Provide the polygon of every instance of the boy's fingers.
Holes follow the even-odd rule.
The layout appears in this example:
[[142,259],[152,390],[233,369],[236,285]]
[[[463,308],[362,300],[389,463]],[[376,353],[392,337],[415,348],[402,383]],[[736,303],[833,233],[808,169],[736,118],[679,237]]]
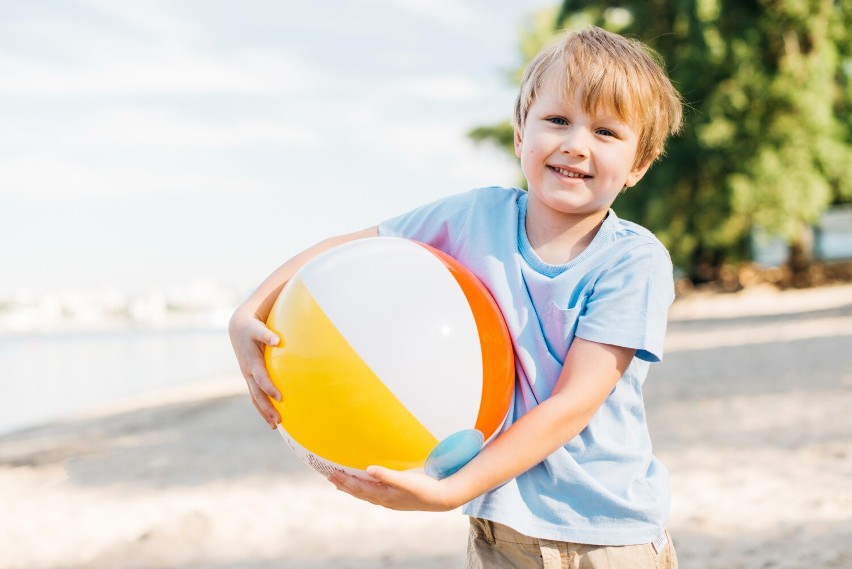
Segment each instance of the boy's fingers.
[[382,505],[377,496],[381,493],[381,487],[376,483],[363,480],[357,477],[344,474],[333,473],[328,479],[333,483],[338,490],[345,492],[359,499],[378,505]]
[[278,346],[280,342],[278,334],[268,328],[264,323],[259,320],[252,320],[252,328],[251,335],[257,340],[269,346]]
[[399,479],[397,476],[397,472],[380,466],[368,466],[365,472],[372,478],[381,483],[393,486],[399,486]]
[[280,337],[275,333],[270,331],[271,333],[265,336],[264,340],[263,340],[265,344],[269,345],[270,347],[274,347],[279,346],[280,343],[283,347],[283,342],[280,341]]
[[273,407],[265,393],[264,393],[252,382],[247,382],[249,385],[249,389],[253,404],[258,412],[270,426],[270,427],[275,428],[280,420],[277,410]]
[[258,401],[258,400],[252,397],[252,402],[256,410],[270,428],[276,429],[279,421],[276,416],[272,416],[265,411],[262,406]]
[[255,384],[268,396],[277,401],[281,401],[281,394],[271,381],[265,369],[257,367],[253,369],[251,374]]

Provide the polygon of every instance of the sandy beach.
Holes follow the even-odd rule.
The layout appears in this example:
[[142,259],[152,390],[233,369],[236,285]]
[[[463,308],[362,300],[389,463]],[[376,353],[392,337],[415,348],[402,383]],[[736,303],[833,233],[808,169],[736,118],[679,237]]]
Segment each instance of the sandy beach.
[[[452,568],[463,564],[467,521],[460,513],[399,513],[361,503],[341,493],[293,456],[282,440],[257,417],[236,375],[121,402],[79,416],[0,437],[0,569],[147,568],[353,568]],[[665,362],[653,368],[646,385],[646,403],[656,451],[672,472],[673,500],[670,528],[685,569],[852,568],[852,284],[815,289],[780,292],[760,287],[729,295],[693,294],[678,300],[672,310]]]

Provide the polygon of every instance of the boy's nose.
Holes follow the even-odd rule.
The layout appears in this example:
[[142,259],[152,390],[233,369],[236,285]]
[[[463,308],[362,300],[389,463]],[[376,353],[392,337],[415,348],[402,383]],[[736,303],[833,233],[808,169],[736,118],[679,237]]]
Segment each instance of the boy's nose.
[[589,136],[585,129],[577,128],[571,128],[564,136],[560,149],[562,153],[580,157],[587,157],[589,154]]

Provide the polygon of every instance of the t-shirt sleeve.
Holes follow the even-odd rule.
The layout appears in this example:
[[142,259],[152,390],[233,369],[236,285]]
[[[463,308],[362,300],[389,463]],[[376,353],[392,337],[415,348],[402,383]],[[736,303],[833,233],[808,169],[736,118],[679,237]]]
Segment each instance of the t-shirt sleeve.
[[591,341],[637,349],[636,356],[644,361],[657,362],[662,360],[668,310],[674,298],[673,267],[667,251],[659,243],[648,243],[632,249],[614,265],[599,276],[587,301],[585,309],[578,321],[576,336]]
[[401,215],[385,220],[379,224],[379,235],[384,236],[400,237],[420,241],[452,255],[461,231],[464,227],[473,202],[476,198],[476,190],[471,191],[441,199],[419,207]]

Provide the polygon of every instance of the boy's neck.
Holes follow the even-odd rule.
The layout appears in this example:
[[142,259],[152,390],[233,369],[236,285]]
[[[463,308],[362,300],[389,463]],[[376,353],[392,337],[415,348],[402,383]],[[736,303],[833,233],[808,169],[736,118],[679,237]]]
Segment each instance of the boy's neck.
[[543,262],[553,265],[561,265],[569,262],[575,258],[587,248],[594,238],[608,212],[608,209],[588,215],[575,215],[558,212],[551,210],[541,211],[532,203],[528,203],[525,224],[527,238],[533,250]]

